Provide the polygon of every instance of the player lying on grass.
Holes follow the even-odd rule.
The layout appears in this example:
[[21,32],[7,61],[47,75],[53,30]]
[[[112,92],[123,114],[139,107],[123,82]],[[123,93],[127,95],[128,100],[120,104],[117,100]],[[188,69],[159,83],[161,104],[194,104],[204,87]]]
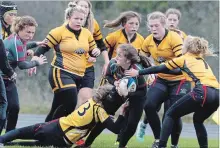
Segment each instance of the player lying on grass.
[[[56,120],[44,123],[41,123],[13,130],[0,137],[0,143],[7,145],[6,143],[16,139],[33,139],[38,140],[33,142],[27,142],[27,145],[47,146],[64,147],[70,147],[77,141],[82,138],[87,136],[91,130],[93,128],[100,122],[108,129],[113,132],[117,134],[121,128],[122,124],[124,120],[125,109],[126,109],[129,103],[124,103],[121,113],[116,121],[114,122],[109,115],[107,110],[105,110],[106,106],[102,103],[109,98],[109,92],[113,89],[113,85],[104,85],[99,88],[93,96],[93,97],[83,104],[69,115],[66,117],[62,117]],[[20,142],[24,145],[25,145],[25,142]],[[19,142],[16,143],[19,144]]]

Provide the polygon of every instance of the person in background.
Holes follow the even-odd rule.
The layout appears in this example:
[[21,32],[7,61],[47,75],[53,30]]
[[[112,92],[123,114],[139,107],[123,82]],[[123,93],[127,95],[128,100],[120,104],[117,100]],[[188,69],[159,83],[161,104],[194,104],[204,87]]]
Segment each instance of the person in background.
[[2,1],[0,4],[0,17],[1,23],[2,25],[0,29],[1,29],[2,38],[3,40],[13,33],[11,31],[11,26],[14,19],[16,18],[17,14],[17,6],[14,2],[10,1]]
[[184,31],[179,30],[179,24],[181,17],[181,12],[177,9],[173,8],[169,8],[165,13],[167,19],[166,20],[166,25],[168,29],[176,32],[180,35],[183,40],[188,36],[183,32]]

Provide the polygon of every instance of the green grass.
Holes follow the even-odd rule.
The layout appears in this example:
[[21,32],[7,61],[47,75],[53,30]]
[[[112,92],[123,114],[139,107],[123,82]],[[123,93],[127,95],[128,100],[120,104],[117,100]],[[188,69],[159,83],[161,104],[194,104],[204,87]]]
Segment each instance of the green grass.
[[[101,134],[95,141],[92,146],[92,148],[118,148],[114,144],[116,137],[116,135],[112,134]],[[153,141],[154,140],[152,136],[145,136],[145,141],[142,143],[140,143],[137,141],[135,136],[133,136],[130,140],[127,146],[129,147],[127,148],[150,148]],[[199,148],[198,143],[196,137],[194,138],[181,138],[179,143],[179,147],[182,148]],[[219,140],[217,139],[209,139],[209,148],[218,148],[219,144]],[[6,148],[29,148],[31,147],[13,146],[6,146]],[[168,148],[170,147],[170,141],[168,144]],[[51,146],[50,148],[52,148]]]

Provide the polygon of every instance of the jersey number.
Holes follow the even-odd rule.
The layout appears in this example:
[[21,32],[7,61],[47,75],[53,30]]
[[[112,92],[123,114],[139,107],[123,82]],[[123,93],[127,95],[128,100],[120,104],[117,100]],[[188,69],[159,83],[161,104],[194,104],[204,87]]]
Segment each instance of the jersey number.
[[78,111],[78,115],[80,116],[82,116],[86,113],[86,109],[87,111],[90,107],[90,103],[88,106],[89,107],[84,107],[83,110],[83,112]]

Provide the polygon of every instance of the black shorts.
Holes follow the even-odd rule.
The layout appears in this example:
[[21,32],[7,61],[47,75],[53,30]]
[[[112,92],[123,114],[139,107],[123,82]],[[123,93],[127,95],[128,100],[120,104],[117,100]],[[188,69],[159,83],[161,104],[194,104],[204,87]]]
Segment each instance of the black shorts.
[[181,96],[186,95],[190,90],[191,92],[192,87],[191,82],[187,81],[184,78],[183,80],[171,81],[166,80],[159,77],[157,77],[153,84],[152,83],[151,87],[155,87],[167,93],[168,93],[169,96]]
[[82,79],[82,77],[65,71],[55,67],[51,66],[49,72],[49,78],[48,76],[49,82],[53,91],[54,92],[58,92],[68,89],[73,88],[73,87],[78,89],[81,83]]
[[80,88],[82,88],[87,87],[92,89],[94,86],[95,77],[94,66],[92,66],[87,68],[86,67],[85,75],[83,76]]
[[34,131],[34,139],[38,140],[43,143],[41,144],[48,145],[57,146],[68,147],[68,144],[64,141],[65,137],[64,133],[61,129],[59,123],[59,119],[57,119],[49,122],[37,124],[33,125]]

